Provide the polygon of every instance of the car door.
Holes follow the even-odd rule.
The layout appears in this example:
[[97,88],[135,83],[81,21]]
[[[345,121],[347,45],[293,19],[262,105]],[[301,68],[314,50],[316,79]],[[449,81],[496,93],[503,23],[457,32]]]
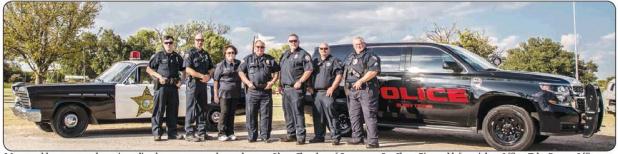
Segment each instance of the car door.
[[[466,113],[471,101],[470,97],[470,78],[466,74],[467,70],[464,66],[444,49],[437,46],[429,45],[417,45],[412,48],[406,56],[404,84],[410,97],[404,101],[410,101],[414,103],[414,107],[420,112],[420,117],[423,122],[428,124],[451,125],[465,125],[468,118]],[[460,69],[455,69],[450,67],[457,67]]]
[[[148,73],[146,73],[146,65],[139,65],[134,68],[129,76],[122,82],[115,85],[115,107],[116,119],[126,119],[147,118],[151,118],[155,103],[154,100],[154,89],[152,79]],[[186,108],[185,95],[185,84],[183,84],[179,89],[179,106],[178,117],[184,117]]]
[[404,75],[402,62],[404,59],[402,55],[410,48],[398,46],[369,46],[368,49],[380,57],[381,63],[381,71],[377,78],[379,79],[380,85],[379,91],[380,91],[378,115],[380,123],[390,123],[395,124],[415,122],[418,118],[418,112],[407,107],[412,105],[403,101],[399,91],[402,84],[403,86],[402,77]]

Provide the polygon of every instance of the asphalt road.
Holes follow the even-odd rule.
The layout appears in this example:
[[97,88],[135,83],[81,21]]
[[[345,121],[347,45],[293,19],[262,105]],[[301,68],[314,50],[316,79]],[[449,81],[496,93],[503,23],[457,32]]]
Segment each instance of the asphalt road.
[[[12,150],[33,150],[38,151],[61,150],[93,150],[97,151],[106,150],[135,150],[139,151],[182,150],[206,151],[249,150],[253,151],[258,150],[278,151],[293,150],[306,150],[310,151],[325,150],[331,151],[338,150],[346,151],[367,150],[363,145],[348,145],[332,146],[329,139],[324,143],[297,145],[293,142],[279,142],[278,138],[284,136],[283,117],[279,116],[282,108],[275,106],[272,137],[273,143],[265,143],[261,142],[251,143],[246,142],[246,133],[244,125],[244,115],[236,116],[235,131],[240,140],[234,141],[222,142],[214,140],[203,142],[188,142],[181,140],[173,140],[158,142],[152,140],[149,123],[134,123],[95,125],[90,125],[84,136],[77,138],[63,138],[55,134],[41,131],[32,123],[15,117],[8,109],[8,104],[3,102],[4,106],[3,140],[5,148]],[[398,128],[391,131],[379,132],[381,148],[375,150],[404,151],[430,151],[434,150],[445,151],[460,151],[464,150],[481,151],[493,151],[494,149],[485,143],[481,134],[475,134],[427,130],[405,129]],[[574,136],[553,136],[541,143],[531,146],[530,151],[605,151],[613,149],[616,143],[615,130],[615,116],[607,113],[601,131],[591,138],[584,138],[578,135]],[[310,139],[313,135],[313,131],[310,117],[307,113],[307,131]],[[211,137],[216,135],[215,131],[210,133]]]

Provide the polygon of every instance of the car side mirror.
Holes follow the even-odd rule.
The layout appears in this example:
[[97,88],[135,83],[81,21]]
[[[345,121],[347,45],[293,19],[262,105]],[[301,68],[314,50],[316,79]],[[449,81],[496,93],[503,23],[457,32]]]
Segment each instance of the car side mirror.
[[456,62],[452,61],[444,61],[443,65],[443,69],[448,69],[452,70],[457,73],[462,72],[463,70]]

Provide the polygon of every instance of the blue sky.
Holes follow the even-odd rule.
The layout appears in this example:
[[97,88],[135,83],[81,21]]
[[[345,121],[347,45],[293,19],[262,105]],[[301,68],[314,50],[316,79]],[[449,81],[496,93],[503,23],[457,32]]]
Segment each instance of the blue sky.
[[[185,23],[192,20],[205,21],[209,20],[231,26],[231,31],[224,36],[241,49],[239,56],[248,55],[252,36],[257,35],[267,43],[267,47],[279,47],[285,43],[288,34],[293,33],[300,35],[301,47],[312,49],[321,42],[327,42],[331,44],[350,43],[353,36],[363,36],[369,42],[425,41],[424,33],[433,27],[433,23],[446,26],[456,23],[458,28],[467,28],[484,32],[500,50],[513,48],[530,37],[546,37],[562,44],[567,51],[574,51],[575,37],[573,31],[572,2],[182,2],[103,2],[103,8],[95,20],[95,27],[111,28],[125,39],[142,28],[162,28],[169,25]],[[578,50],[582,58],[596,62],[600,66],[597,75],[600,79],[615,75],[615,7],[609,2],[576,2]]]

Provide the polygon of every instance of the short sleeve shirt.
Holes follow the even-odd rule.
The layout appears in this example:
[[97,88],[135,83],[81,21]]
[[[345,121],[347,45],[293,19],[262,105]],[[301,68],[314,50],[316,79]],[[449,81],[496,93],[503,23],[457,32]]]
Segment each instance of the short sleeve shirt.
[[337,75],[339,75],[343,74],[343,69],[342,62],[338,59],[337,58],[330,55],[328,55],[326,59],[322,60],[322,58],[318,56],[317,56],[313,60],[314,68],[314,72],[312,73],[313,83],[313,87],[316,89],[320,90],[329,88],[331,86]]
[[264,88],[260,86],[265,86],[268,81],[272,80],[272,76],[271,73],[279,72],[280,68],[272,56],[265,54],[261,56],[257,56],[256,54],[252,54],[243,58],[239,67],[239,72],[245,73],[250,81],[257,87]]
[[[344,82],[355,82],[364,76],[365,73],[369,71],[375,71],[379,73],[381,71],[380,64],[380,58],[371,51],[368,51],[366,48],[362,53],[358,54],[354,51],[347,56],[345,63],[345,68],[349,69],[347,74],[345,74],[346,76],[346,81]],[[350,71],[354,71],[360,74],[360,76],[355,75]]]
[[288,50],[282,56],[280,60],[281,66],[281,70],[280,75],[281,79],[281,83],[285,85],[293,85],[296,81],[300,79],[302,75],[305,71],[313,71],[313,66],[311,62],[311,57],[303,48],[299,48],[293,53]]
[[241,81],[239,77],[238,70],[240,64],[240,60],[235,59],[233,63],[231,63],[226,60],[224,60],[216,65],[216,69],[213,76],[213,80],[219,84],[219,91],[218,89],[219,94],[218,95],[222,98],[231,98],[240,96],[241,86]]
[[150,58],[149,64],[148,66],[153,69],[162,76],[166,78],[179,78],[180,72],[180,71],[184,71],[185,67],[183,67],[183,58],[177,53],[176,52],[168,53],[164,51],[159,51]]

